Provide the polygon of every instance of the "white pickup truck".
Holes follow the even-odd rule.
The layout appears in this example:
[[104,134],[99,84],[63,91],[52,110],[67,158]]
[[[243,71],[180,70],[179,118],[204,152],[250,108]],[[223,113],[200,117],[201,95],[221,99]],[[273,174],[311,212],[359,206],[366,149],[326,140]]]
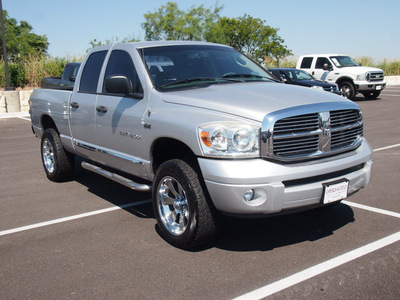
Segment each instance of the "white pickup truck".
[[167,241],[177,247],[189,248],[201,245],[215,236],[220,213],[239,215],[256,216],[308,209],[335,204],[369,184],[372,161],[372,149],[363,136],[363,114],[357,104],[335,94],[279,83],[264,69],[242,54],[227,46],[196,42],[159,41],[104,46],[91,50],[83,62],[76,79],[73,90],[37,89],[32,93],[30,112],[34,132],[41,140],[41,153],[44,169],[48,178],[53,181],[73,179],[74,157],[83,157],[82,167],[136,190],[152,192],[154,210],[160,230]]
[[338,54],[313,54],[311,55],[304,55],[300,57],[295,68],[301,69],[306,71],[318,79],[324,81],[337,84],[342,94],[348,98],[354,100],[357,93],[362,93],[366,99],[376,99],[387,84],[384,77],[384,71],[378,68],[366,67],[361,66],[350,57]]

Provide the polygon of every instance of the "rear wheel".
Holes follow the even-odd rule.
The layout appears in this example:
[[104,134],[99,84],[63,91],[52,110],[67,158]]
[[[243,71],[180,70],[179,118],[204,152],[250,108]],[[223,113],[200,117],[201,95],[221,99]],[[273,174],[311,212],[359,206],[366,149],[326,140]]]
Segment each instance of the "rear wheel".
[[339,89],[342,95],[349,99],[354,100],[356,95],[355,89],[352,83],[347,81],[346,81],[339,84]]
[[162,164],[157,170],[154,182],[153,191],[153,206],[159,227],[166,241],[179,248],[188,249],[199,246],[208,242],[216,235],[216,224],[213,215],[213,208],[208,201],[197,173],[188,163],[178,159],[173,159]]
[[74,156],[70,153],[66,151],[62,145],[61,140],[58,134],[54,129],[50,128],[45,131],[42,136],[41,143],[41,152],[42,162],[47,176],[49,180],[54,181],[65,181],[71,179],[73,174]]
[[374,91],[372,92],[367,92],[363,93],[364,97],[369,100],[373,100],[377,98],[380,95],[381,91]]

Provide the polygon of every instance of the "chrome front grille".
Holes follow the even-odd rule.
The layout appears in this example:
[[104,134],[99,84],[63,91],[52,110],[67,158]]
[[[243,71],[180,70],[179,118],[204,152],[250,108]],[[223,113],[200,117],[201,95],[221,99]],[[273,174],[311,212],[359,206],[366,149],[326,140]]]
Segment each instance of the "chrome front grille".
[[[316,158],[343,152],[356,148],[361,144],[363,133],[363,120],[361,111],[358,109],[343,109],[341,110],[336,110],[316,112],[280,118],[278,112],[277,116],[266,116],[263,123],[261,147],[262,157],[266,158],[284,161],[295,161]],[[282,113],[283,117],[288,113]]]
[[309,114],[305,115],[295,116],[283,119],[276,122],[274,128],[274,133],[282,135],[289,134],[313,131],[319,129],[319,117],[318,113]]
[[383,81],[384,79],[384,73],[382,72],[368,72],[367,75],[367,81]]
[[331,143],[331,149],[339,149],[343,147],[351,146],[357,139],[363,136],[362,115],[359,111],[355,110],[341,110],[337,111],[333,111],[330,113],[331,121],[331,128],[332,132]]
[[317,132],[319,128],[319,113],[312,113],[314,114],[309,114],[291,117],[279,120],[275,123],[274,130],[274,137],[273,141],[274,149],[274,155],[277,156],[282,157],[311,154],[318,150],[319,138],[318,134],[312,134],[313,132]]

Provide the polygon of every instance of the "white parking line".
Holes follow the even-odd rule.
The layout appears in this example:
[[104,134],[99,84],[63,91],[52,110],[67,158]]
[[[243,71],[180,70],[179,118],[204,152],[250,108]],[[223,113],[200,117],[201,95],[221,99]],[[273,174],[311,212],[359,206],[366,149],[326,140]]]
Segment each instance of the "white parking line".
[[365,210],[390,216],[398,218],[400,218],[400,213],[398,213],[390,211],[377,208],[368,206],[361,204],[353,202],[346,201],[342,201],[342,203],[343,203],[350,206]]
[[361,257],[387,246],[400,241],[400,232],[398,232],[389,236],[356,249],[334,258],[319,264],[285,278],[248,293],[234,299],[239,300],[261,299],[276,293],[297,284],[347,263]]
[[[234,299],[235,300],[250,300],[261,299],[276,293],[290,287],[342,265],[356,259],[380,249],[396,242],[400,241],[400,231],[387,237],[356,249],[307,269],[275,282],[258,289],[245,294]],[[347,201],[342,201],[344,204],[361,209],[398,218],[400,218],[400,213],[394,212]]]
[[0,232],[0,236],[6,235],[19,232],[26,231],[32,229],[60,223],[78,219],[91,216],[100,214],[117,210],[131,207],[136,206],[143,204],[149,203],[152,201],[150,200],[142,200],[144,201],[140,201],[119,206],[109,207],[111,208],[102,209],[86,213],[71,216],[53,220],[39,223],[25,226],[7,230],[1,231]]
[[397,147],[400,147],[400,144],[397,144],[393,145],[380,148],[374,149],[373,152],[376,152],[386,150]]
[[19,117],[17,118],[22,119],[27,121],[31,121],[31,119],[26,117]]

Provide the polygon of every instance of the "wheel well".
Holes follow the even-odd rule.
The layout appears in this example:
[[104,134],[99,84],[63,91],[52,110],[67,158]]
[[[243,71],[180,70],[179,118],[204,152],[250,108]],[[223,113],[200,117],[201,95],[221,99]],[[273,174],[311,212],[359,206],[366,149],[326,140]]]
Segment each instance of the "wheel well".
[[154,173],[161,164],[168,160],[173,159],[180,159],[184,160],[192,165],[192,167],[196,168],[198,164],[196,158],[196,156],[190,148],[185,144],[180,141],[174,139],[168,138],[163,138],[158,140],[153,144],[152,151],[153,163],[152,165]]
[[59,134],[59,132],[57,128],[53,119],[48,115],[43,115],[41,118],[41,125],[44,132],[47,129],[51,128],[55,129],[58,134]]
[[354,83],[352,79],[348,77],[343,77],[339,78],[336,82],[336,83],[338,86],[342,83],[344,82],[348,82],[352,84],[354,87]]

